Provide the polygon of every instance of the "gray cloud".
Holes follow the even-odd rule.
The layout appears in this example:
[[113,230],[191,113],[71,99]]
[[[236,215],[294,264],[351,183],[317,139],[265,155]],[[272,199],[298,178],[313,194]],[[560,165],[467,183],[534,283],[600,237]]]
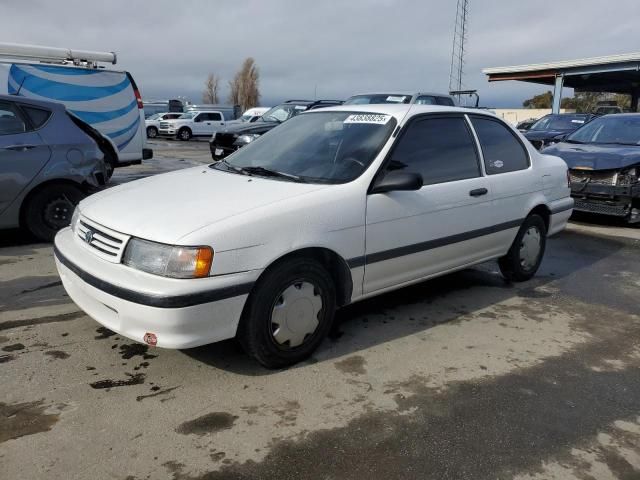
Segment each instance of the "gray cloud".
[[[119,59],[118,67],[131,71],[146,98],[165,98],[183,95],[199,102],[204,80],[209,72],[216,72],[225,82],[223,97],[227,95],[226,84],[246,56],[254,56],[260,68],[263,103],[272,104],[286,98],[313,98],[315,87],[320,98],[344,98],[355,92],[386,89],[447,91],[456,0],[373,0],[327,1],[299,0],[137,1],[111,0],[100,4],[81,0],[23,1],[0,0],[3,22],[0,41],[116,51]],[[515,82],[488,83],[480,71],[482,67],[539,62],[628,52],[637,49],[637,27],[634,23],[640,13],[638,0],[616,0],[614,8],[607,8],[599,1],[562,2],[557,0],[516,1],[510,0],[471,0],[469,44],[465,79],[467,87],[479,89],[483,104],[493,106],[518,106],[524,98],[546,89]]]

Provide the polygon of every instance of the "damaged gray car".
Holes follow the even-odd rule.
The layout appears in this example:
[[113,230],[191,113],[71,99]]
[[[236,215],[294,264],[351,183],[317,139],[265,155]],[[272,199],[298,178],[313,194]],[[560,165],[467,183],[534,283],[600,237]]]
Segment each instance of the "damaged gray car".
[[56,232],[70,223],[75,206],[82,198],[105,185],[107,176],[103,152],[98,144],[106,140],[97,131],[68,112],[63,104],[30,99],[17,96],[0,95],[0,229],[23,227],[39,240],[48,241],[52,240]]
[[615,114],[598,117],[566,137],[563,141],[544,149],[543,153],[561,157],[568,164],[572,195],[575,201],[574,210],[619,217],[630,223],[640,222],[640,114]]

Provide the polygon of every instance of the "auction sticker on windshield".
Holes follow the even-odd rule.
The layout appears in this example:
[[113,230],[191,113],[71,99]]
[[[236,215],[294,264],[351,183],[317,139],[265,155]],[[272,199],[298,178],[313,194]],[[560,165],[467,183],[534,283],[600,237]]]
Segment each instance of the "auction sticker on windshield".
[[391,115],[381,114],[352,114],[347,117],[344,121],[344,123],[356,123],[379,124],[386,124],[391,119]]

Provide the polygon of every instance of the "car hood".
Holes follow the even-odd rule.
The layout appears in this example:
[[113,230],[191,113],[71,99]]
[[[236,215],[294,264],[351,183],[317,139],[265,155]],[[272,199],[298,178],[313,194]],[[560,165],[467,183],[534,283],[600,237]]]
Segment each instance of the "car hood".
[[179,243],[179,239],[196,230],[239,214],[304,195],[328,187],[326,185],[297,183],[229,173],[202,166],[149,177],[105,190],[89,197],[80,203],[81,214],[97,223],[119,232],[137,237],[165,243]]
[[542,153],[561,157],[567,164],[569,168],[584,168],[596,170],[602,170],[619,169],[631,166],[640,163],[640,146],[626,146],[607,144],[600,145],[588,144],[574,144],[565,142],[561,142],[545,149]]
[[255,134],[261,134],[267,132],[275,127],[280,124],[276,122],[268,122],[260,120],[252,123],[246,123],[242,122],[234,124],[227,124],[227,127],[219,131],[219,133],[225,133],[241,135],[254,133]]
[[525,137],[530,140],[540,140],[551,139],[558,135],[569,133],[574,130],[566,130],[554,129],[552,130],[527,130],[524,134]]

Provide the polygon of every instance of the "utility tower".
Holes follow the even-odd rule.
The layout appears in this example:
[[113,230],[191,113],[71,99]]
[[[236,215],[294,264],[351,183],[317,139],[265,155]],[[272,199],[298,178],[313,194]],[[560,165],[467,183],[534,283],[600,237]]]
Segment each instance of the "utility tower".
[[457,0],[457,7],[454,31],[450,71],[449,88],[449,92],[460,91],[464,89],[464,81],[463,83],[467,35],[467,25],[469,9],[469,0]]

